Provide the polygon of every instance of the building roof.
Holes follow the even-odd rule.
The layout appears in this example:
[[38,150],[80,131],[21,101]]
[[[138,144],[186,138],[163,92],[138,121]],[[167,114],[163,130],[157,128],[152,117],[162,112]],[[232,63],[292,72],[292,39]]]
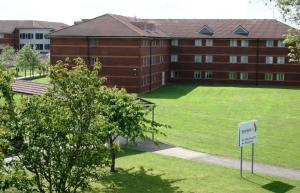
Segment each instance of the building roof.
[[[74,25],[57,31],[51,34],[52,37],[63,36],[74,36],[97,37],[157,37],[180,38],[241,38],[258,39],[256,38],[265,39],[282,39],[284,36],[291,27],[274,19],[138,19],[136,18],[110,14],[106,14],[95,18],[78,23]],[[235,30],[239,27],[250,33],[244,34],[235,33]],[[200,33],[202,28],[209,29],[213,33]]]
[[49,29],[58,30],[66,27],[69,26],[63,23],[42,21],[26,20],[0,20],[0,33],[11,33],[16,29]]

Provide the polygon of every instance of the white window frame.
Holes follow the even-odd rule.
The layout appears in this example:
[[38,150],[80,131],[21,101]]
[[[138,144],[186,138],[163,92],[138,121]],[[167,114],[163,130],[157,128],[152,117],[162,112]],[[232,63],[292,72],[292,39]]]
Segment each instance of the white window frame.
[[248,73],[249,72],[240,72],[240,80],[248,80],[248,75],[249,77]]
[[212,79],[213,77],[213,72],[209,71],[206,71],[205,74],[205,79]]
[[248,62],[248,56],[241,56],[240,61],[241,64],[247,64]]
[[266,60],[265,58],[266,62],[265,60],[266,64],[273,64],[273,56],[266,56]]
[[279,81],[284,81],[285,79],[285,74],[283,73],[276,73],[276,80]]
[[197,65],[198,64],[202,63],[202,56],[200,55],[195,55],[194,57],[194,61]]
[[234,64],[232,63],[237,63],[237,56],[229,56],[229,63]]
[[285,57],[283,56],[278,56],[277,59],[277,64],[285,64]]
[[206,39],[206,44],[204,44],[208,47],[212,47],[213,45],[213,39]]
[[202,77],[202,72],[200,71],[194,71],[194,79],[201,79]]
[[228,75],[228,79],[231,80],[237,80],[237,72],[229,72]]
[[194,43],[196,47],[198,47],[202,46],[202,39],[195,39],[195,43]]
[[213,56],[211,55],[206,55],[205,59],[205,63],[213,63]]
[[178,62],[178,55],[172,54],[171,57],[171,62]]
[[175,46],[174,47],[179,45],[179,43],[178,39],[172,39],[171,42],[171,46]]
[[265,73],[265,80],[268,81],[272,81],[273,79],[273,73],[269,72]]
[[277,43],[277,47],[281,47],[279,48],[285,47],[284,40],[278,40]]
[[249,47],[249,40],[241,40],[241,47]]
[[230,47],[237,47],[238,45],[238,41],[235,39],[231,39],[230,42]]
[[266,47],[270,47],[268,48],[274,47],[274,40],[266,40]]
[[4,38],[4,33],[0,33],[0,38]]

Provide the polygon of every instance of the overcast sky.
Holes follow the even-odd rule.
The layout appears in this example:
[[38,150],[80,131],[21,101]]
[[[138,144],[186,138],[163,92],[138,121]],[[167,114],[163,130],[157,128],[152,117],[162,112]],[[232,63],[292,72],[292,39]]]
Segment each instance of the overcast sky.
[[245,18],[276,19],[281,20],[280,14],[275,9],[270,6],[265,6],[262,0],[46,0],[1,0],[1,5],[0,20],[7,20],[11,19],[20,20],[39,20],[63,22],[69,24],[73,24],[74,21],[87,18],[93,18],[102,15],[106,13],[110,13],[128,16],[136,16],[140,18],[216,18],[230,18],[228,19]]

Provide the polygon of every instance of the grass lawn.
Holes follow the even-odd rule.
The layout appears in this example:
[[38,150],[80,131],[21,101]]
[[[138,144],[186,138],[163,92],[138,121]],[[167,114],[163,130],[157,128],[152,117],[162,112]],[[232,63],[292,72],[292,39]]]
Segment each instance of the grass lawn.
[[145,153],[129,150],[125,150],[117,160],[117,167],[120,167],[117,173],[106,177],[100,184],[94,184],[94,189],[91,193],[107,192],[116,193],[169,193],[180,192],[215,193],[271,193],[269,192],[283,193],[287,192],[292,193],[300,192],[300,182],[262,175],[245,173],[244,179],[239,177],[239,170],[230,169],[212,165],[202,164],[192,161],[188,161],[181,159],[165,156],[158,155],[151,153]]
[[49,83],[50,82],[50,78],[47,76],[46,77],[42,77],[36,78],[31,79],[32,82],[41,83]]
[[[239,122],[254,119],[258,120],[258,135],[255,153],[255,157],[256,161],[269,163],[277,165],[300,168],[300,155],[299,151],[300,145],[300,88],[293,88],[285,87],[281,88],[271,87],[241,87],[219,86],[179,85],[169,85],[149,93],[142,96],[146,99],[156,103],[157,107],[155,111],[156,120],[162,123],[170,124],[173,128],[164,130],[168,137],[157,137],[161,140],[169,143],[199,151],[233,157],[239,157],[239,148],[237,144],[237,126]],[[245,148],[246,157],[250,158],[250,146]]]

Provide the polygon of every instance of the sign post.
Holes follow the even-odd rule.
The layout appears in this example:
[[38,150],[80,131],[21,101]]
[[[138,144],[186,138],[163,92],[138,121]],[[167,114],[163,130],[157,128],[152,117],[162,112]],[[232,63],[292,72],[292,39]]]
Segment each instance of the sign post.
[[239,147],[241,148],[241,152],[240,171],[240,175],[242,178],[243,162],[243,146],[248,144],[252,144],[252,151],[251,170],[252,174],[254,171],[254,145],[256,142],[256,132],[257,128],[256,123],[258,121],[254,120],[250,120],[252,121],[243,122],[238,125],[238,141]]

